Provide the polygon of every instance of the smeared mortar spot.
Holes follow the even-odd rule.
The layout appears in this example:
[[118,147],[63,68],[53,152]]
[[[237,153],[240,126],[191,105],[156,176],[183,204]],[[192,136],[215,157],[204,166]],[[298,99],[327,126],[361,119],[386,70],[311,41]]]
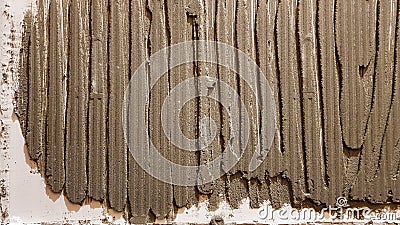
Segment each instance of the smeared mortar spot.
[[224,223],[223,217],[219,215],[215,215],[217,216],[213,216],[210,222],[210,225],[223,225]]
[[49,186],[47,185],[46,184],[45,191],[46,195],[48,196],[50,200],[54,202],[58,200],[60,198],[61,194],[62,193],[55,193],[52,191],[51,190]]

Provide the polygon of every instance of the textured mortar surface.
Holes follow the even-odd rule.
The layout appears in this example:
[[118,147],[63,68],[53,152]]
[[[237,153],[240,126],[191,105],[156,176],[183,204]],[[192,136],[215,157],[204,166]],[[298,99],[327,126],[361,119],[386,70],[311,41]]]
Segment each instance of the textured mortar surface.
[[[396,209],[400,201],[400,184],[398,179],[400,164],[400,107],[399,56],[399,1],[351,1],[345,0],[283,1],[154,1],[134,0],[108,1],[38,0],[29,7],[21,6],[25,10],[17,11],[18,6],[4,2],[2,49],[2,120],[1,214],[6,218],[11,188],[8,184],[10,167],[9,140],[22,140],[11,118],[15,92],[17,90],[15,111],[19,118],[22,133],[26,140],[29,158],[34,160],[46,186],[49,196],[65,196],[65,201],[58,206],[86,204],[89,199],[102,202],[105,208],[121,213],[131,222],[173,220],[181,207],[190,208],[200,200],[207,199],[207,210],[217,210],[226,202],[233,208],[240,208],[244,198],[251,208],[261,207],[268,199],[276,209],[288,203],[298,208],[333,205],[339,196],[346,196],[352,205]],[[169,45],[197,39],[217,40],[239,48],[258,63],[274,91],[277,119],[275,139],[266,159],[256,171],[248,172],[248,163],[255,146],[262,138],[256,116],[254,94],[237,75],[223,67],[204,63],[188,64],[175,68],[161,78],[152,91],[147,120],[150,139],[164,156],[178,163],[194,164],[207,162],[223,152],[230,139],[229,124],[231,120],[243,123],[242,119],[209,98],[194,99],[186,104],[181,115],[182,131],[187,137],[194,138],[200,134],[199,121],[204,118],[211,117],[219,127],[215,140],[198,154],[185,153],[169,143],[168,138],[163,135],[159,116],[161,104],[172,88],[185,79],[198,76],[209,76],[221,79],[232,86],[242,96],[251,119],[250,139],[241,162],[228,173],[211,184],[194,187],[182,187],[166,184],[147,175],[132,158],[125,145],[121,119],[123,92],[133,71],[152,54]],[[95,209],[93,218],[105,218],[105,213]],[[142,146],[144,140],[138,140],[137,146]],[[93,211],[84,206],[80,210]],[[11,11],[18,12],[13,19]],[[20,28],[23,20],[23,36]]]

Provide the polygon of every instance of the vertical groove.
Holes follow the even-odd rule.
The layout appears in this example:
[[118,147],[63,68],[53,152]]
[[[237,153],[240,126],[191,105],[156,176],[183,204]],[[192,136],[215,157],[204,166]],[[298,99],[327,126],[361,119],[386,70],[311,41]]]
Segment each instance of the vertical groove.
[[304,109],[304,93],[303,93],[302,64],[300,49],[299,24],[299,1],[301,0],[296,0],[295,15],[295,41],[296,55],[297,63],[298,89],[300,96],[300,109],[299,113],[301,118],[300,123],[302,136],[301,140],[303,159],[304,171],[305,187],[308,194],[310,191],[309,174],[308,174],[306,145],[304,137],[305,135],[305,130],[304,126],[305,122]]
[[[321,129],[325,129],[325,113],[324,111],[326,110],[323,103],[324,102],[323,89],[322,75],[321,62],[321,48],[320,43],[321,41],[319,33],[320,32],[319,27],[318,19],[320,11],[319,4],[320,0],[316,0],[316,32],[315,30],[316,36],[316,48],[317,76],[318,80],[317,81],[319,92],[318,94],[319,98],[319,102],[321,117]],[[321,132],[322,138],[321,137],[322,142],[322,146],[323,162],[322,162],[324,166],[324,181],[326,186],[329,187],[329,183],[330,181],[327,167],[328,167],[325,136],[325,132],[323,131]]]
[[107,103],[106,114],[107,112],[106,121],[106,126],[105,128],[107,137],[106,140],[106,150],[105,161],[107,170],[106,171],[106,176],[107,178],[105,184],[106,193],[105,197],[108,206],[111,206],[110,201],[109,193],[110,187],[109,189],[110,181],[109,183],[110,177],[110,173],[108,169],[110,165],[109,157],[108,157],[110,150],[110,142],[108,136],[108,135],[110,131],[110,120],[108,115],[110,114],[110,92],[111,86],[110,69],[110,63],[109,63],[111,52],[110,48],[111,38],[111,1],[107,1],[107,37],[107,69],[106,73],[107,81],[107,95],[108,93]]
[[[278,118],[280,126],[280,131],[279,129],[280,135],[280,141],[279,139],[280,145],[280,151],[283,155],[285,152],[285,150],[283,142],[283,131],[282,127],[283,127],[282,109],[283,105],[282,92],[281,75],[280,70],[280,61],[278,51],[279,51],[278,40],[278,21],[277,19],[279,11],[279,7],[277,7],[276,14],[275,12],[274,18],[275,16],[274,31],[274,36],[275,50],[274,52],[275,56],[275,60],[277,75],[277,80],[279,89],[278,92],[279,96],[278,97],[278,104],[279,112],[280,117]],[[278,6],[280,5],[281,4],[281,0],[278,1]]]

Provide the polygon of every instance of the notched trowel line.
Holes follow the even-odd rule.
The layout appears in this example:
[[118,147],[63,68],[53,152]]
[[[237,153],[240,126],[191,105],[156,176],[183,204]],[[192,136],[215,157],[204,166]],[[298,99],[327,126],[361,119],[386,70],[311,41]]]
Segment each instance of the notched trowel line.
[[107,13],[108,7],[108,1],[105,0],[101,1],[91,1],[90,10],[90,40],[91,45],[90,64],[89,106],[88,130],[89,134],[88,139],[88,159],[89,165],[87,169],[88,177],[88,195],[95,200],[102,201],[106,199],[107,181],[106,155],[107,149],[107,121],[108,97],[108,78],[107,74],[108,68],[108,17]]
[[70,201],[74,203],[80,203],[86,198],[87,184],[87,168],[86,168],[88,144],[88,126],[89,82],[90,38],[89,29],[90,23],[89,10],[90,5],[86,2],[72,0],[69,12],[69,31],[68,68],[67,93],[66,129],[65,166],[66,179],[65,192]]
[[[65,150],[66,142],[65,130],[67,103],[66,105],[67,87],[67,81],[70,75],[67,71],[68,51],[67,43],[68,31],[68,25],[66,21],[68,5],[63,1],[50,1],[49,5],[48,30],[48,54],[47,95],[46,118],[46,129],[45,174],[48,185],[53,192],[61,192],[65,184]],[[35,86],[31,88],[35,91]]]
[[[345,195],[348,199],[373,203],[400,202],[400,149],[399,53],[399,1],[330,0],[206,1],[186,0],[182,1],[122,0],[115,1],[37,0],[37,12],[28,11],[25,15],[20,62],[20,87],[17,100],[17,111],[30,158],[36,161],[52,192],[64,192],[72,203],[81,203],[87,198],[106,202],[111,209],[125,212],[131,222],[139,223],[165,218],[172,219],[178,208],[191,206],[200,200],[209,199],[209,209],[216,209],[222,200],[226,200],[234,207],[239,207],[242,199],[248,197],[251,207],[257,207],[268,199],[276,207],[290,202],[293,206],[334,204],[337,197]],[[142,140],[127,140],[134,143],[133,148],[148,152],[151,142],[166,159],[181,165],[203,165],[224,154],[225,149],[237,140],[245,140],[244,130],[231,131],[232,123],[236,121],[241,129],[247,124],[244,115],[230,107],[224,107],[218,100],[236,97],[224,91],[221,82],[212,82],[215,78],[226,83],[238,94],[249,117],[248,145],[240,147],[241,161],[221,177],[210,183],[187,187],[165,183],[146,173],[131,155],[124,136],[123,124],[124,92],[133,74],[145,62],[149,84],[129,93],[131,102],[139,107],[146,107],[145,118],[136,118],[146,123],[146,137]],[[248,83],[232,70],[221,65],[194,61],[172,68],[159,79],[150,91],[151,69],[158,67],[149,58],[166,47],[183,42],[195,40],[218,41],[237,48],[258,64],[261,71],[248,79]],[[177,100],[208,85],[210,95],[194,98],[185,103],[178,117],[169,116],[161,118],[164,100],[174,94],[174,88],[187,79],[207,76],[210,83],[193,83],[193,88],[177,91]],[[185,138],[203,140],[197,146],[197,152],[188,152],[171,142],[174,133],[163,131],[162,122],[170,127],[179,126]],[[262,94],[266,87],[260,76],[265,76],[273,92],[276,121],[274,125],[264,124],[268,119],[257,106],[257,99],[261,99],[261,108],[269,104]],[[252,72],[251,68],[241,68],[242,62],[237,53],[227,56],[217,48],[216,55],[230,58],[238,70]],[[187,53],[198,58],[208,54],[206,48],[194,45],[185,49]],[[135,102],[135,95],[142,92],[150,93],[147,102]],[[272,146],[268,148],[268,128],[276,126]],[[207,171],[198,171],[197,176],[189,179],[202,181]],[[254,154],[258,154],[256,170],[249,168]],[[168,55],[163,62],[169,65],[176,57]],[[184,180],[187,174],[179,172],[171,175]],[[163,165],[156,165],[161,171],[169,168]],[[210,144],[200,149],[204,143]],[[215,126],[215,135],[211,130]]]
[[108,131],[108,149],[107,154],[108,170],[108,198],[110,207],[118,211],[124,211],[127,198],[127,147],[124,138],[122,114],[123,106],[124,90],[128,83],[129,79],[129,53],[130,55],[129,36],[129,1],[123,0],[121,1],[109,1],[109,11],[106,12],[109,14],[109,29],[108,37],[109,41],[108,46],[108,79],[109,77],[108,90],[109,97],[108,106]]

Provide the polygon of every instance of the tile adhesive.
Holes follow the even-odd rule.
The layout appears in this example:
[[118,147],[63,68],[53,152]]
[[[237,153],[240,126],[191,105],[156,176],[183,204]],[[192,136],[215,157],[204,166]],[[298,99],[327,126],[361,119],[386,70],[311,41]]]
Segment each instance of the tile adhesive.
[[[16,109],[30,158],[35,161],[51,192],[58,193],[63,192],[71,203],[81,204],[88,199],[102,202],[115,211],[124,212],[131,223],[151,222],[156,219],[173,218],[179,208],[191,206],[207,199],[210,211],[217,209],[220,202],[226,200],[233,209],[239,207],[243,199],[248,198],[252,208],[260,207],[267,199],[277,209],[287,203],[297,208],[334,205],[338,196],[345,196],[351,201],[374,205],[400,202],[400,91],[399,72],[400,66],[399,1],[345,0],[271,0],[259,1],[133,0],[90,0],[36,0],[37,10],[29,10],[25,13],[20,54],[19,89],[16,94]],[[124,92],[134,71],[153,54],[167,46],[191,40],[210,40],[219,41],[238,48],[257,63],[266,77],[273,92],[276,108],[276,126],[274,140],[266,158],[256,170],[248,171],[249,163],[256,145],[261,142],[262,118],[257,118],[255,94],[238,75],[225,67],[203,62],[185,64],[171,69],[159,79],[151,91],[149,101],[145,103],[149,111],[146,121],[150,139],[164,157],[180,165],[196,165],[208,162],[222,153],[231,138],[230,121],[242,121],[241,115],[235,114],[211,98],[199,97],[191,100],[185,104],[179,117],[182,133],[192,140],[209,130],[198,125],[203,118],[212,118],[217,127],[216,135],[207,147],[195,152],[183,151],[169,142],[169,134],[164,133],[160,116],[164,100],[175,86],[189,78],[208,76],[223,80],[239,94],[250,117],[249,140],[240,162],[222,177],[210,183],[191,187],[173,185],[157,180],[145,172],[132,157],[125,142],[122,117]],[[265,85],[254,79],[258,87]],[[139,147],[144,140],[136,140]]]

